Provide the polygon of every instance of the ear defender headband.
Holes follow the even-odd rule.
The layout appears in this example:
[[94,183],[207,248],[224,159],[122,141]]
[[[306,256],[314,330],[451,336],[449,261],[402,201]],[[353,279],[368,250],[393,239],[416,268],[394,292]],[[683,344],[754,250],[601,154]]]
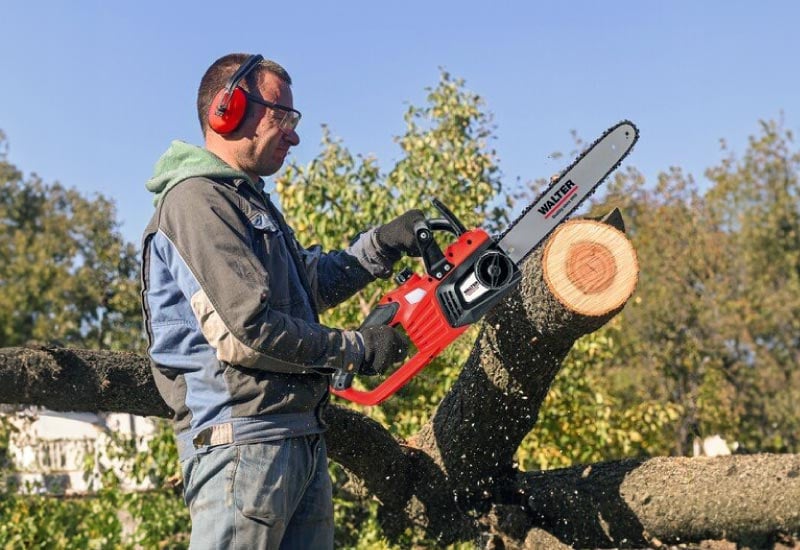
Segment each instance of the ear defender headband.
[[239,82],[247,76],[263,59],[263,55],[251,55],[237,70],[230,78],[225,87],[218,92],[211,103],[208,114],[209,126],[216,132],[223,135],[233,132],[240,124],[247,110],[247,98],[242,89],[238,87]]

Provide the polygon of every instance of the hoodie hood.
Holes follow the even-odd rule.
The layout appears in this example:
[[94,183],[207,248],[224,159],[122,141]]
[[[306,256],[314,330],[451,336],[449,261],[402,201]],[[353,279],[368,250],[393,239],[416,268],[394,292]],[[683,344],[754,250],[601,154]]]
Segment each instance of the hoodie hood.
[[243,179],[258,189],[264,185],[260,180],[256,186],[246,173],[231,167],[214,154],[203,148],[177,140],[172,142],[169,148],[156,163],[153,176],[146,183],[146,189],[154,194],[153,203],[157,206],[161,200],[170,189],[180,182],[193,177],[221,178],[230,179]]

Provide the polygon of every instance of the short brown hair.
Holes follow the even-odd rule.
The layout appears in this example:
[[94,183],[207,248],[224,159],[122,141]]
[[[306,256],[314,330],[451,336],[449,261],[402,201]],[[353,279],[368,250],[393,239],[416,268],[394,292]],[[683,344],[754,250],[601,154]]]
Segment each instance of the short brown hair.
[[[225,87],[231,77],[242,64],[249,58],[251,54],[233,53],[224,56],[215,61],[207,70],[203,76],[198,90],[197,101],[197,112],[203,135],[209,130],[208,115],[211,104],[217,93]],[[292,82],[288,73],[282,66],[275,62],[264,58],[259,63],[257,67],[248,73],[239,85],[247,91],[254,91],[257,87],[257,81],[261,74],[268,72],[275,75],[291,87]],[[249,114],[245,112],[245,117]]]

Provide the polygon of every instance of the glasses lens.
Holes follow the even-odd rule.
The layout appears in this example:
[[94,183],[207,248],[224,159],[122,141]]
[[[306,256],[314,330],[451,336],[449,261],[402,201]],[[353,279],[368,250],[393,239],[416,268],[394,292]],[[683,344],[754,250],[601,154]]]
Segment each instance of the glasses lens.
[[299,123],[301,116],[299,112],[295,111],[286,111],[281,121],[280,125],[281,129],[286,131],[290,131],[295,129]]

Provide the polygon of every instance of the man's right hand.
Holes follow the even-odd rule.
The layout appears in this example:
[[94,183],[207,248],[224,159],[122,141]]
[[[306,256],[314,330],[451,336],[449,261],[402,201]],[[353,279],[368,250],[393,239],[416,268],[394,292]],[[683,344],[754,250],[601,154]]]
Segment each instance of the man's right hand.
[[363,338],[365,349],[365,359],[359,370],[359,374],[367,376],[381,374],[391,367],[401,362],[408,356],[409,342],[401,332],[392,327],[384,325],[365,328],[360,331]]

